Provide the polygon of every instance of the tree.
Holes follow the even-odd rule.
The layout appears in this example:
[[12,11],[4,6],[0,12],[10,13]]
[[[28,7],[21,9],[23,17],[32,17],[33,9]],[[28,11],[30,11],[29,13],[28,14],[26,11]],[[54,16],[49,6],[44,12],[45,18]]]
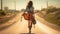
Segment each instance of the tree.
[[1,1],[1,12],[2,10],[2,0]]
[[7,11],[8,11],[9,8],[8,7],[4,7],[4,10]]

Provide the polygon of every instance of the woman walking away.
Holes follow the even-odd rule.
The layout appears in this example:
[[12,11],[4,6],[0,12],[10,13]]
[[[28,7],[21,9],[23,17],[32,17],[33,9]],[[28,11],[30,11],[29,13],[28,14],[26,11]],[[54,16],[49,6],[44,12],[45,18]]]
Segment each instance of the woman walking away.
[[28,23],[29,33],[31,33],[32,24],[36,24],[36,22],[34,16],[34,11],[33,2],[31,1],[29,1],[25,11],[24,11],[23,15],[25,20],[28,20]]

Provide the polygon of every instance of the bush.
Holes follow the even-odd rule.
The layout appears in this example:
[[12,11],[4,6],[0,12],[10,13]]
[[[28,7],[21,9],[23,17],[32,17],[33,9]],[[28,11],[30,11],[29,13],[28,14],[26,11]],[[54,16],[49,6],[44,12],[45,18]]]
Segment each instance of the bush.
[[0,15],[3,16],[7,14],[3,11],[0,11]]

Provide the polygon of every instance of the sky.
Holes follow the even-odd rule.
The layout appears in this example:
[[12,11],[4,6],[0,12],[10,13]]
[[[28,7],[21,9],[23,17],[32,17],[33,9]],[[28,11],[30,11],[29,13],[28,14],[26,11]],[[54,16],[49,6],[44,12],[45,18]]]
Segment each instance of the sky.
[[[16,1],[16,9],[18,10],[25,9],[29,1],[30,0],[7,0],[3,0],[3,8],[7,6],[9,9],[15,9],[15,1]],[[42,8],[46,8],[47,6],[47,0],[31,0],[33,1],[33,5],[35,9],[40,10]],[[48,4],[49,6],[54,5],[52,6],[60,7],[60,0],[48,0]],[[1,7],[1,0],[0,1],[0,9]]]

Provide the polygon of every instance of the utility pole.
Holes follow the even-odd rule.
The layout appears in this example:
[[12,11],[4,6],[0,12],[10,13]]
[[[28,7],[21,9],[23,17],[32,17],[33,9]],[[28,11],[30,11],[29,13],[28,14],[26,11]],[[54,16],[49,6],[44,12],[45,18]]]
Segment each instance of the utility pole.
[[42,9],[42,4],[41,6],[41,11]]
[[2,10],[2,0],[1,1],[1,12]]
[[16,1],[14,1],[15,11],[16,9]]
[[48,7],[48,0],[47,0],[46,4],[47,2],[47,9]]

